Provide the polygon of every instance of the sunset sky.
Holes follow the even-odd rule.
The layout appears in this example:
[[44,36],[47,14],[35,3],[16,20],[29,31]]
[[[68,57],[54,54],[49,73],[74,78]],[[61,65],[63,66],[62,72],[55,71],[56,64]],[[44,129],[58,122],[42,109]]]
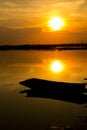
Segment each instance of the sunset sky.
[[[0,0],[0,44],[15,44],[34,43],[42,43],[40,44],[47,43],[67,43],[76,42],[87,41],[87,0],[53,0],[55,1],[51,0],[20,0]],[[59,30],[55,30],[57,31],[51,30],[50,32],[48,21],[53,17],[59,17],[64,20],[64,26]]]

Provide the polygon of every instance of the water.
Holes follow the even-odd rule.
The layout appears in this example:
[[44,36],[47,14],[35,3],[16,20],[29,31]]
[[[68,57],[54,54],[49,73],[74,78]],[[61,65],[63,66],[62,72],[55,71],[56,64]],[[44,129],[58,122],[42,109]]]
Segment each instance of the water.
[[[64,127],[68,125],[74,126],[78,128],[79,127],[83,130],[87,129],[87,104],[81,104],[79,105],[75,103],[60,101],[61,100],[57,100],[42,98],[29,97],[25,98],[26,94],[21,94],[19,93],[23,90],[27,90],[25,89],[27,88],[19,84],[20,81],[31,78],[39,78],[57,81],[79,82],[84,82],[83,78],[87,77],[87,51],[0,51],[0,129],[3,130],[8,130],[6,129],[13,130],[19,129],[24,130],[45,130],[49,128],[51,126],[60,125],[58,126]],[[55,73],[50,69],[50,65],[53,60],[60,60],[63,65],[63,69],[61,72]]]

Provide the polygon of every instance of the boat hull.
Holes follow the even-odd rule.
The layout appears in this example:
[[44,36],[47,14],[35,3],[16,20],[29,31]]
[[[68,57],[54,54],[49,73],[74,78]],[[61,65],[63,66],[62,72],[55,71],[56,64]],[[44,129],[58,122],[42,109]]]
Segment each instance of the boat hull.
[[87,85],[84,83],[74,83],[62,82],[58,82],[46,80],[34,78],[30,79],[28,79],[24,81],[23,81],[19,83],[27,87],[32,89],[33,90],[41,92],[45,92],[46,90],[46,92],[55,93],[61,93],[66,94],[64,93],[68,94],[71,93],[69,94],[73,94],[82,93],[86,91],[85,86]]

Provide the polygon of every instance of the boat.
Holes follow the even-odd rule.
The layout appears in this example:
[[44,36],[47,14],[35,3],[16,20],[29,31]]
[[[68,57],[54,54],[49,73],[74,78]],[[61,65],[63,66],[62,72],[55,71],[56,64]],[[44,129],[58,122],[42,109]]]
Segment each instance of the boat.
[[87,91],[86,87],[87,83],[76,83],[62,82],[53,81],[41,79],[36,78],[33,78],[29,79],[19,82],[20,84],[25,86],[35,91],[43,92],[47,92],[52,94],[56,93],[55,94],[59,93],[64,94],[73,94],[71,95],[76,94],[83,93],[87,92]]

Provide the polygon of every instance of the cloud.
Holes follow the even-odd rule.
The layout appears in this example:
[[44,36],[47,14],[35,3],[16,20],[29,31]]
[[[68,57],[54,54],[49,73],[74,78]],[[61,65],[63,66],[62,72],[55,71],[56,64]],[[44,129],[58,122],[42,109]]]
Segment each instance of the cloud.
[[1,1],[0,3],[1,7],[6,8],[12,8],[15,7],[13,8],[17,7],[17,4],[13,2],[7,2],[9,1],[2,3]]
[[46,44],[53,43],[63,43],[78,42],[84,41],[86,40],[87,42],[87,32],[69,32],[65,31],[65,32],[62,31],[58,32],[60,31],[56,32],[43,32],[42,33],[41,28],[36,28],[20,29],[11,29],[2,27],[1,29],[0,27],[0,44],[4,44],[2,45],[7,44],[27,44],[31,43],[32,44],[37,44],[35,43],[39,44],[48,43]]
[[22,29],[13,29],[1,27],[0,30],[0,44],[19,44],[28,43],[32,43],[33,42],[34,43],[37,38],[37,37],[41,31],[41,29],[39,28],[30,28],[26,29],[28,28]]

